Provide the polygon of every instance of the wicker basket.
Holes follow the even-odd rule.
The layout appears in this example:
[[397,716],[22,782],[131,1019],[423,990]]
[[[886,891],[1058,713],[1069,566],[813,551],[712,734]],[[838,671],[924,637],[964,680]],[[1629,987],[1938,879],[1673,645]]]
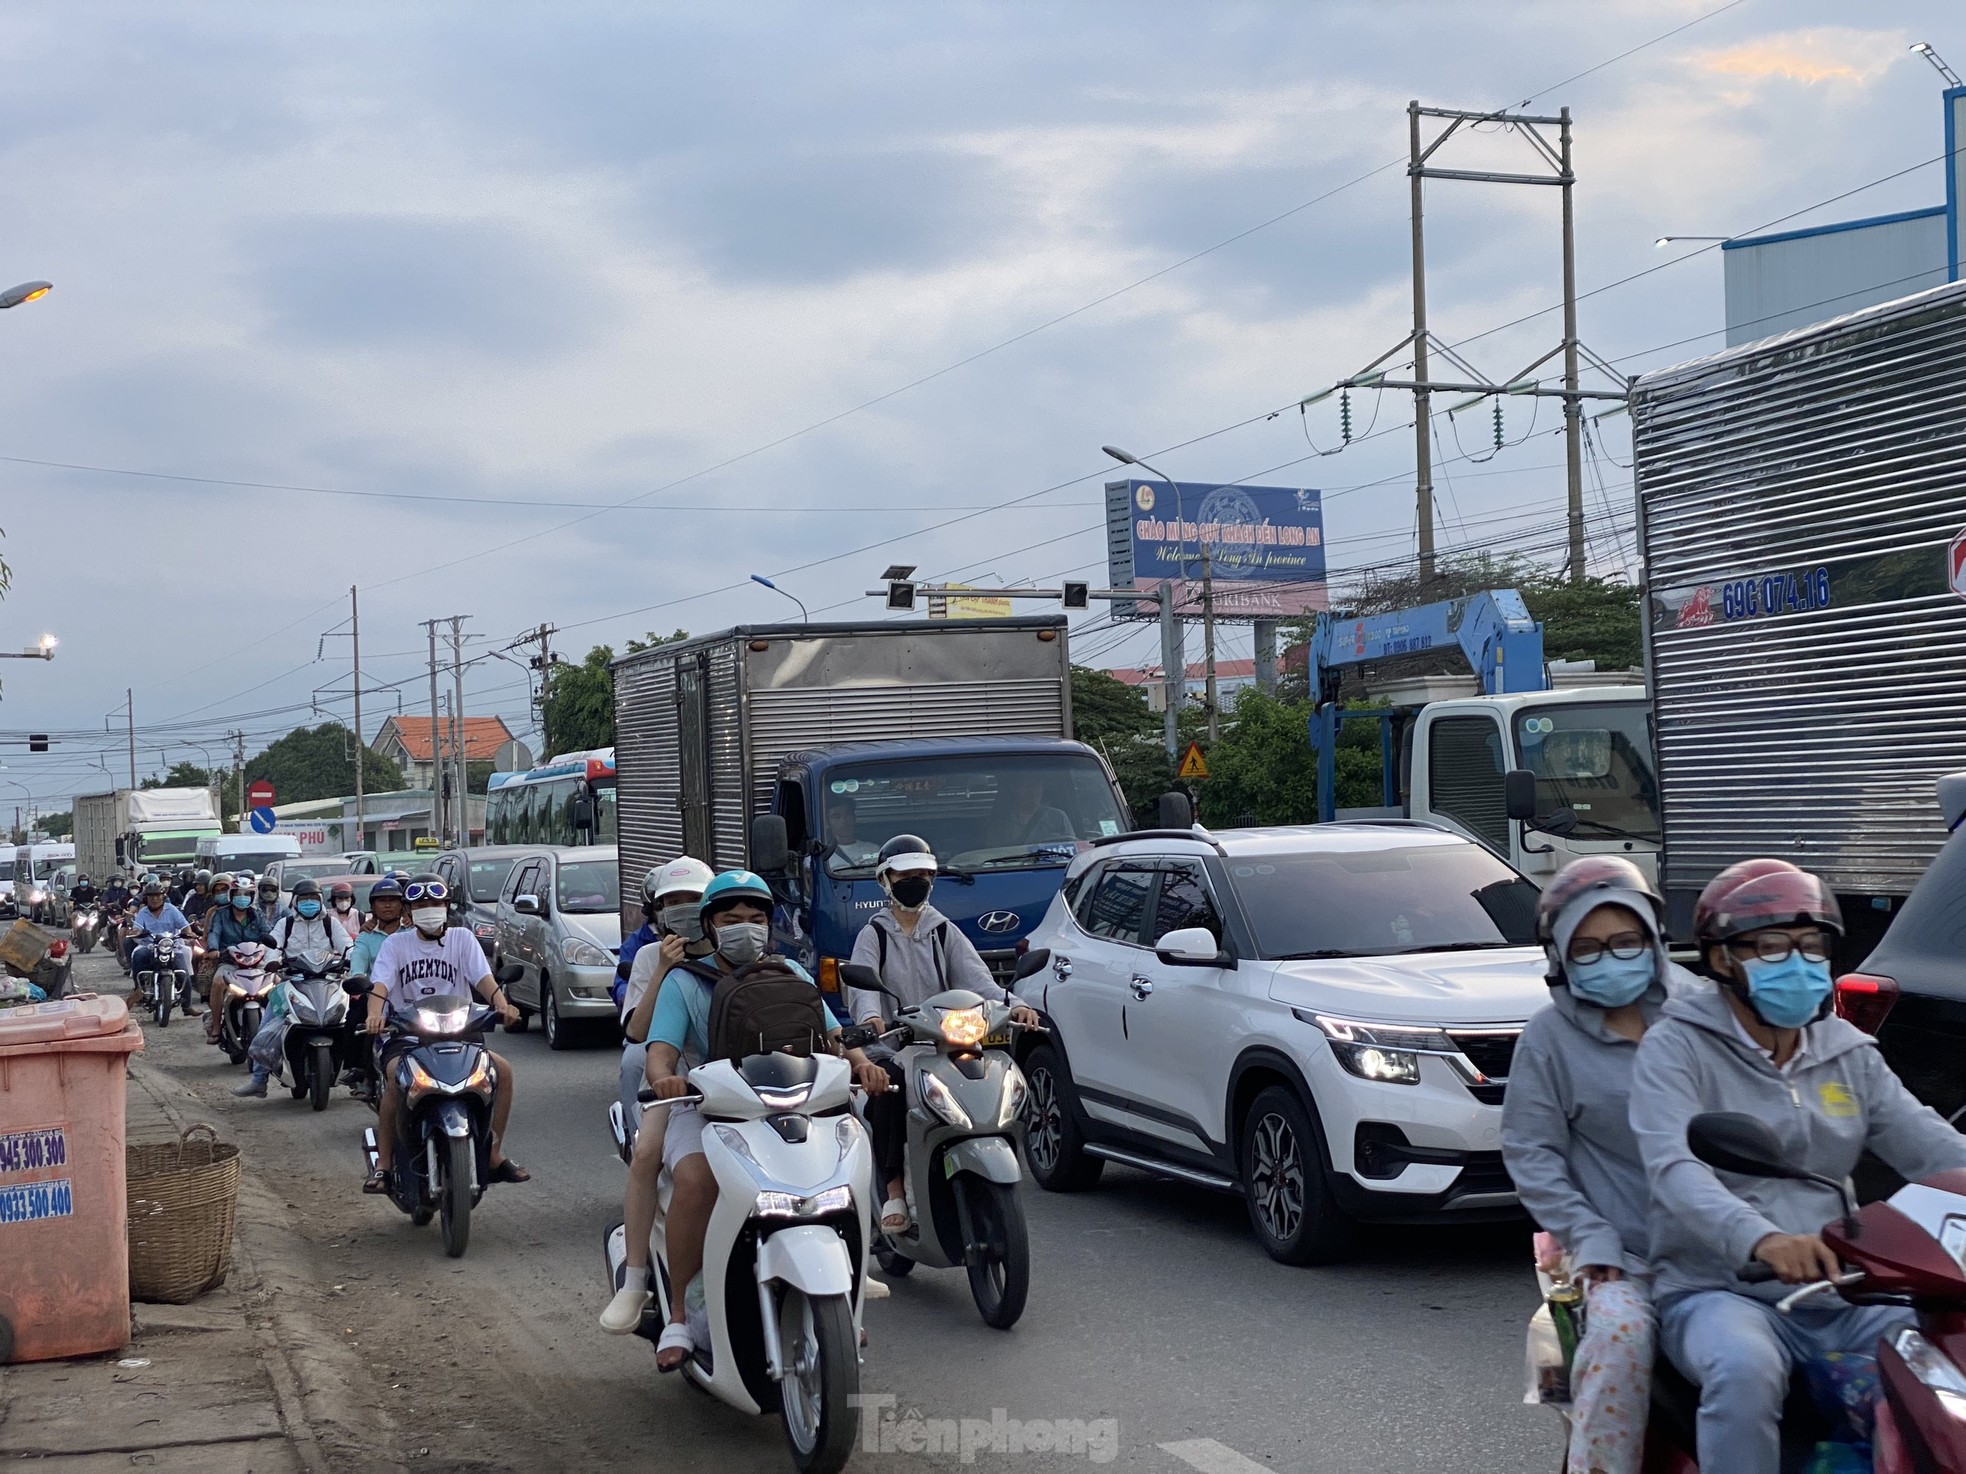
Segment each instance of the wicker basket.
[[238,1146],[219,1142],[212,1127],[200,1123],[187,1128],[176,1141],[126,1147],[129,1263],[131,1297],[139,1302],[186,1303],[223,1283],[227,1273],[235,1216],[240,1165]]

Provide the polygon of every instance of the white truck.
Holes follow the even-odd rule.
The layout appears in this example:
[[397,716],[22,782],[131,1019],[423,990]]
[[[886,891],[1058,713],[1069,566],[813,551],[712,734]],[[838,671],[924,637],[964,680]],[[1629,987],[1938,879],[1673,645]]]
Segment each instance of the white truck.
[[78,797],[74,803],[74,840],[77,868],[99,884],[114,871],[134,872],[169,869],[195,863],[199,840],[221,834],[221,825],[211,790],[203,788],[124,789]]

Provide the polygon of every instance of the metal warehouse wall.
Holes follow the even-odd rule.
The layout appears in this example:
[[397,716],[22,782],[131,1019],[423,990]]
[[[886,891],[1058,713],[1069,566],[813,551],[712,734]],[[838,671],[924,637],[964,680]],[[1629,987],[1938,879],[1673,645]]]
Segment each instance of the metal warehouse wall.
[[1818,229],[1729,242],[1723,249],[1727,346],[1757,341],[1943,284],[1948,280],[1947,210],[1944,206]]

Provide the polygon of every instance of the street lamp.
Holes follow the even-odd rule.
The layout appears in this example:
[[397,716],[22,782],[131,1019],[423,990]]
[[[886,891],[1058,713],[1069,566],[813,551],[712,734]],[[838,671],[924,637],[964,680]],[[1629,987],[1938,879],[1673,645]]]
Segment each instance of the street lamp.
[[11,658],[53,660],[54,651],[59,642],[57,638],[51,634],[43,634],[35,645],[27,647],[20,652],[10,652],[0,651],[0,658]]
[[764,575],[753,573],[748,576],[752,581],[792,600],[801,610],[804,622],[810,623],[810,615],[803,603],[797,596],[780,587]]
[[19,284],[0,293],[0,310],[14,307],[37,300],[52,291],[52,283],[45,281],[31,281]]
[[1662,248],[1672,243],[1687,242],[1725,242],[1735,239],[1730,236],[1696,235],[1664,235],[1655,239],[1655,248]]
[[1958,87],[1962,85],[1962,79],[1943,60],[1929,43],[1922,41],[1911,43],[1908,50],[1921,55],[1937,69],[1950,87]]
[[[1219,735],[1212,585],[1212,560],[1206,540],[1201,537],[1198,528],[1202,574],[1202,596],[1204,627],[1204,675],[1208,738],[1213,743]],[[1177,523],[1181,533],[1180,542],[1185,543],[1185,515],[1180,484],[1149,463],[1118,447],[1106,444],[1101,451],[1120,463],[1140,467],[1167,482],[1176,499]],[[1168,696],[1168,742],[1171,755],[1176,744],[1173,711],[1173,672],[1164,670],[1163,677]],[[1164,618],[1168,613],[1169,599],[1163,596]],[[1179,656],[1185,664],[1184,642]],[[1175,654],[1170,640],[1167,655]],[[1184,579],[1187,565],[1183,558]]]

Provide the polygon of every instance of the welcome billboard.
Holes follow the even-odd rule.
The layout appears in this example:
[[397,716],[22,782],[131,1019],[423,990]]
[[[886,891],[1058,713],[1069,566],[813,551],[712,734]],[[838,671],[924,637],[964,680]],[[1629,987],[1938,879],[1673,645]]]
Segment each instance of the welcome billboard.
[[[1131,479],[1106,483],[1110,587],[1153,591],[1164,581],[1173,583],[1176,608],[1188,616],[1200,612],[1203,549],[1207,549],[1217,618],[1252,620],[1295,617],[1324,611],[1328,603],[1320,492],[1316,489]],[[1114,603],[1115,617],[1156,617],[1156,606]]]

